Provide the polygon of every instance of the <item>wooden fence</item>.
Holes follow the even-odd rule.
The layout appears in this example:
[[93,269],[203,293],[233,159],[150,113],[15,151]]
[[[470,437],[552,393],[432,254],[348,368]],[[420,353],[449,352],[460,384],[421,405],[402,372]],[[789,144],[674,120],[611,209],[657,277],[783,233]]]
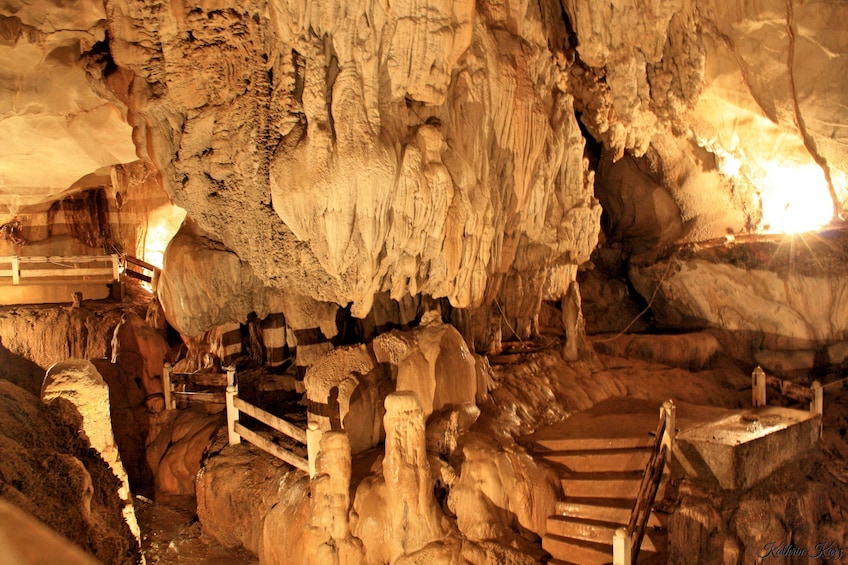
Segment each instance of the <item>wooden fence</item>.
[[228,368],[226,373],[202,371],[188,372],[174,372],[171,363],[165,363],[163,370],[163,389],[166,406],[171,409],[186,406],[193,403],[216,404],[224,405],[226,401],[225,389],[227,385],[229,371],[234,369]]
[[[178,401],[188,404],[192,402],[223,403],[226,407],[228,438],[230,445],[238,444],[244,439],[264,451],[309,474],[310,478],[315,476],[315,463],[322,432],[314,423],[305,430],[281,418],[245,401],[238,396],[238,387],[235,367],[226,367],[226,373],[175,373],[170,364],[165,364],[163,372],[163,384],[166,406],[173,409],[178,408]],[[249,428],[239,421],[242,412],[307,447],[307,458],[302,457]],[[190,381],[195,388],[203,386],[215,388],[217,390],[187,390]],[[180,383],[184,383],[182,390],[176,390]]]
[[823,385],[818,381],[813,381],[809,387],[795,382],[768,375],[759,365],[752,373],[752,403],[754,407],[765,406],[767,402],[767,386],[776,389],[784,396],[800,402],[810,402],[810,412],[823,416],[823,400],[825,392],[845,386],[848,381],[848,377]]
[[613,538],[613,565],[630,565],[636,563],[646,528],[659,487],[665,466],[670,462],[673,441],[676,433],[676,407],[670,399],[662,405],[652,453],[643,476],[627,527],[616,529]]
[[160,270],[159,268],[153,265],[130,255],[124,254],[122,257],[122,264],[124,271],[123,275],[140,280],[153,286]]
[[[55,256],[0,256],[0,284],[5,283],[15,285],[80,282],[89,283],[112,283],[120,279],[120,256],[116,254],[111,255]],[[101,263],[101,266],[88,266],[93,263]]]

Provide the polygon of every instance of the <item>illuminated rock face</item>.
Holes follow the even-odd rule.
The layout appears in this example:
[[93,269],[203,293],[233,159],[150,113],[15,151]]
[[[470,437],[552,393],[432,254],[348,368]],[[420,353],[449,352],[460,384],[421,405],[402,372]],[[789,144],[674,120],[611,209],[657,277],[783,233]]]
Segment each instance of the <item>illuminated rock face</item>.
[[[829,220],[834,210],[825,175],[829,175],[835,198],[844,206],[848,197],[845,173],[848,169],[848,121],[845,89],[833,86],[846,75],[848,30],[841,23],[848,13],[845,3],[832,1],[747,3],[667,1],[652,3],[633,0],[612,5],[581,0],[563,2],[579,41],[576,52],[588,68],[574,74],[576,104],[589,131],[604,144],[605,153],[599,173],[599,196],[605,205],[633,194],[631,186],[615,187],[620,170],[603,170],[627,151],[642,157],[641,172],[623,177],[643,183],[642,193],[653,194],[652,202],[627,207],[610,218],[619,236],[654,237],[661,244],[680,238],[699,240],[751,227],[775,231],[804,229]],[[668,216],[669,206],[658,201],[672,201],[679,209],[678,218],[651,228],[651,220]],[[630,226],[635,212],[649,217],[640,231]],[[800,225],[799,216],[818,216]],[[677,234],[667,232],[677,223]]]
[[[637,251],[749,229],[795,229],[808,204],[822,221],[831,217],[833,200],[845,202],[848,165],[846,98],[846,5],[838,1],[752,3],[625,0],[614,4],[575,0],[560,3],[406,1],[383,5],[366,2],[249,2],[238,7],[161,5],[135,0],[109,0],[104,7],[90,1],[59,9],[36,3],[3,5],[3,53],[11,75],[0,101],[0,125],[5,134],[0,204],[8,209],[54,200],[65,191],[105,185],[124,191],[126,175],[107,166],[134,161],[136,152],[151,162],[169,195],[253,272],[261,289],[280,289],[326,303],[349,305],[354,316],[365,317],[377,292],[448,297],[456,308],[500,304],[509,319],[515,309],[534,316],[540,299],[559,300],[595,244],[600,212],[593,191],[607,210],[611,237],[635,242]],[[584,156],[585,143],[576,116],[599,145]],[[150,222],[173,234],[173,212]],[[213,322],[199,318],[200,332]]]
[[509,283],[550,278],[546,291],[557,298],[573,279],[573,270],[552,267],[584,262],[597,240],[599,211],[583,158],[584,142],[574,116],[563,53],[567,32],[558,6],[516,5],[475,7],[471,2],[394,3],[391,8],[369,3],[249,3],[228,9],[188,7],[176,4],[153,8],[147,2],[107,2],[112,54],[117,65],[135,74],[130,90],[119,94],[130,104],[137,143],[160,168],[168,190],[208,234],[213,234],[248,264],[263,283],[331,303],[351,304],[354,316],[367,315],[375,292],[388,289],[396,299],[407,293],[449,297],[456,307],[480,306],[487,292],[496,296],[508,272],[517,273]]
[[0,171],[0,212],[16,211],[23,207],[49,203],[77,183],[77,187],[95,187],[109,180],[109,165],[137,160],[126,119],[108,96],[88,80],[87,72],[99,74],[97,53],[104,53],[106,34],[105,13],[101,2],[90,0],[59,5],[46,2],[21,2],[14,0],[0,6],[0,57],[3,79],[0,83]]
[[97,451],[110,467],[120,482],[120,486],[117,494],[123,504],[123,517],[140,545],[141,539],[131,496],[127,474],[123,466],[112,429],[108,386],[90,360],[70,359],[54,364],[47,372],[41,392],[42,401],[49,403],[61,400],[69,402],[72,410],[76,410],[81,420],[80,433],[84,435],[93,449]]

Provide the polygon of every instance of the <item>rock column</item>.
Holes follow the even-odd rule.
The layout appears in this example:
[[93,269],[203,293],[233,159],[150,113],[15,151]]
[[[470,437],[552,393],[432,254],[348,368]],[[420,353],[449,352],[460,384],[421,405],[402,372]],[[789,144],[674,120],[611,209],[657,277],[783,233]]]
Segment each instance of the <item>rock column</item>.
[[433,495],[433,482],[427,457],[424,413],[416,393],[409,391],[400,391],[386,397],[384,424],[386,434],[383,472],[386,484],[386,497],[387,507],[384,514],[388,517],[391,543],[391,563],[401,555],[413,553],[431,542],[445,537],[449,531],[449,525]]
[[327,432],[322,435],[320,446],[320,454],[317,461],[317,474],[311,485],[313,506],[309,534],[311,550],[306,563],[313,565],[357,565],[363,562],[363,549],[360,540],[351,536],[349,524],[351,464],[351,448],[347,435],[343,432]]

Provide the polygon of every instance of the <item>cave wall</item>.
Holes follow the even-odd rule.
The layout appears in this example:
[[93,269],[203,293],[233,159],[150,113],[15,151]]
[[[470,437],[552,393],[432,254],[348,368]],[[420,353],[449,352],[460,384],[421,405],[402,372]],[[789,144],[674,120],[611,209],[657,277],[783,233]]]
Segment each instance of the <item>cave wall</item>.
[[[0,9],[3,60],[9,62],[0,105],[0,127],[7,133],[0,196],[3,222],[77,192],[104,189],[120,209],[132,193],[158,185],[208,234],[235,256],[260,293],[281,290],[327,304],[350,305],[353,316],[366,317],[378,292],[449,299],[465,337],[481,347],[498,332],[527,337],[542,299],[560,299],[596,243],[602,203],[609,235],[637,252],[749,230],[774,229],[779,215],[794,215],[808,205],[840,214],[848,197],[846,149],[846,5],[836,0],[746,3],[624,0],[613,3],[568,0],[558,3],[429,1],[325,3],[279,0],[230,6],[114,0],[58,7],[10,1]],[[167,223],[164,240],[177,230],[174,210],[140,204],[121,236],[125,248]],[[133,234],[130,225],[146,216],[149,223]]]
[[446,296],[458,307],[478,306],[498,292],[511,272],[516,281],[551,277],[550,295],[565,291],[568,271],[553,266],[583,262],[595,244],[600,209],[592,195],[591,176],[583,159],[583,141],[566,88],[566,29],[558,7],[515,3],[499,6],[465,3],[397,3],[389,7],[371,3],[246,3],[238,8],[155,6],[142,2],[107,2],[112,54],[117,65],[134,75],[128,90],[117,93],[130,105],[136,143],[162,172],[165,188],[205,231],[215,235],[266,283],[323,301],[348,304],[359,318],[369,313],[374,293],[387,289],[396,299],[407,293]]

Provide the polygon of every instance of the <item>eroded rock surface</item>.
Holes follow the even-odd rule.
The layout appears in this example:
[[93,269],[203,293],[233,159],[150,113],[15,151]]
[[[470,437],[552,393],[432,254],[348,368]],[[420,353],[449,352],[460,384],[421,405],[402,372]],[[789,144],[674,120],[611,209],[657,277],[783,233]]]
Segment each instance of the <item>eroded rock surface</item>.
[[4,79],[0,88],[0,135],[4,140],[0,155],[3,165],[3,179],[0,183],[0,213],[15,212],[23,207],[48,204],[68,190],[94,187],[109,177],[109,165],[136,161],[135,149],[125,117],[109,95],[88,79],[87,72],[100,75],[96,59],[105,55],[107,27],[103,5],[95,0],[57,6],[49,3],[12,1],[1,6],[2,38],[0,45]]
[[822,265],[831,260],[822,255],[808,255],[810,269],[805,269],[800,259],[787,269],[763,268],[775,258],[771,253],[759,253],[756,248],[734,252],[746,259],[718,262],[705,258],[672,259],[667,263],[631,269],[631,280],[645,298],[657,294],[653,309],[657,322],[668,327],[708,327],[719,328],[742,339],[747,346],[766,349],[814,349],[823,344],[832,344],[843,341],[848,329],[848,309],[846,288],[848,277],[841,268],[826,270]]
[[112,428],[108,385],[90,361],[77,359],[68,359],[55,364],[47,371],[41,392],[42,402],[60,404],[62,411],[75,410],[81,418],[81,433],[91,446],[109,466],[122,485],[116,493],[123,505],[124,519],[140,544],[140,534],[132,502],[128,477],[122,463]]
[[78,413],[43,405],[38,398],[5,380],[0,379],[0,442],[4,455],[0,467],[0,496],[31,515],[96,557],[99,562],[134,565],[140,562],[140,548],[122,514],[124,503],[117,495],[121,484],[109,466],[80,435],[81,419]]
[[[253,2],[236,8],[191,10],[178,4],[155,10],[142,2],[107,2],[114,62],[135,77],[129,88],[118,93],[131,107],[136,141],[161,170],[170,194],[200,225],[246,261],[264,284],[342,305],[351,302],[354,316],[366,316],[376,291],[389,290],[396,299],[406,292],[449,297],[456,306],[480,305],[488,292],[497,292],[506,272],[544,280],[551,273],[554,292],[570,283],[553,265],[580,263],[594,246],[600,209],[592,197],[590,176],[583,161],[583,141],[575,120],[560,56],[566,33],[558,6],[520,5],[476,8],[474,4],[402,3],[388,7],[361,3],[316,7],[280,2],[264,8]],[[232,222],[232,217],[251,218],[250,222]]]

